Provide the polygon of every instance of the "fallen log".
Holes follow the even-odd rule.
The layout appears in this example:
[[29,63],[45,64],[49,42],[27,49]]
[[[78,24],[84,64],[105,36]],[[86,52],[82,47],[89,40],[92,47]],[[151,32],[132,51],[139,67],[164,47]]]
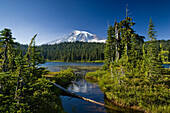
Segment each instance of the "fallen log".
[[68,94],[69,96],[80,99],[93,103],[103,106],[107,108],[116,110],[116,109],[112,107],[99,102],[95,101],[91,99],[86,98],[78,95],[68,90],[57,84],[50,81],[53,85],[57,87]]

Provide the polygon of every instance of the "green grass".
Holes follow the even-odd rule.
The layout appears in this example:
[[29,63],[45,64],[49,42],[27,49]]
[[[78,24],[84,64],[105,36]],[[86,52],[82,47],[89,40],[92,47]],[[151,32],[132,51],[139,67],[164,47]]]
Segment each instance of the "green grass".
[[[162,113],[166,113],[170,112],[170,101],[169,97],[170,93],[169,85],[170,81],[170,70],[168,69],[164,69],[164,72],[162,76],[160,76],[159,81],[155,81],[156,83],[150,81],[154,81],[147,78],[147,80],[143,74],[139,76],[135,76],[126,74],[126,78],[125,76],[121,76],[115,75],[112,79],[110,72],[97,71],[95,72],[90,72],[86,74],[86,78],[91,78],[97,80],[98,80],[98,84],[104,91],[107,98],[118,105],[122,106],[123,107],[131,108],[140,110],[144,110],[145,112]],[[141,73],[135,72],[139,74]]]
[[170,64],[170,62],[163,62],[163,64]]
[[[99,60],[91,61],[87,61],[81,60],[83,61],[70,61],[73,62],[89,62],[102,63],[105,61],[103,60]],[[64,62],[64,60],[50,60],[46,59],[46,62]],[[163,64],[170,64],[170,62],[163,62]]]
[[106,75],[106,71],[105,71],[98,70],[94,72],[90,72],[86,73],[86,78],[91,78],[97,80],[99,80],[105,73]]
[[[89,61],[83,61],[85,60],[80,61],[76,60],[78,61],[70,61],[71,62],[90,62],[99,63],[103,63],[104,61],[105,60],[101,60]],[[46,62],[65,62],[64,60],[50,60],[46,59]],[[67,62],[68,62],[67,60],[66,63]]]
[[55,81],[55,83],[60,85],[64,87],[67,87],[75,77],[73,70],[70,68],[66,69],[68,70],[62,70],[59,72],[55,72],[55,73],[51,79],[51,81],[52,79],[54,83]]

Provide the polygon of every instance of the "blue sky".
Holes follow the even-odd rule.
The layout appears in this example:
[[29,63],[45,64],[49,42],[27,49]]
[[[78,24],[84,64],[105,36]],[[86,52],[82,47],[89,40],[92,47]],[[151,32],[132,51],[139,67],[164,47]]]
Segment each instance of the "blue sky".
[[0,30],[7,28],[11,29],[13,34],[17,41],[23,44],[28,44],[33,36],[36,34],[38,34],[36,41],[37,44],[42,44],[63,37],[74,30],[85,30],[97,35],[102,38],[107,36],[107,20],[112,26],[115,19],[119,22],[125,18],[125,14],[126,4],[128,4],[128,8],[131,13],[130,17],[132,17],[135,23],[134,30],[140,35],[147,37],[148,24],[151,16],[156,27],[157,35],[158,35],[157,39],[162,39],[166,40],[170,39],[170,0],[0,0]]

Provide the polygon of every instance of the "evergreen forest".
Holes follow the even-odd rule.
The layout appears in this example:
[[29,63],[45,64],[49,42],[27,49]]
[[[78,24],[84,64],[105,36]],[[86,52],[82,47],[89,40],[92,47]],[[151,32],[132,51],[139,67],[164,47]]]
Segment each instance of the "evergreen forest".
[[[26,49],[25,55],[23,55],[20,44],[15,42],[15,38],[13,38],[12,33],[10,29],[5,28],[4,30],[0,31],[0,86],[0,113],[38,113],[42,112],[42,113],[46,112],[50,113],[55,112],[66,113],[63,109],[61,104],[61,100],[59,96],[61,93],[61,91],[55,87],[53,85],[44,75],[51,73],[43,67],[40,67],[37,65],[45,63],[45,62],[44,58],[39,54],[41,53],[40,49],[35,46],[35,39],[37,35],[34,36],[29,44]],[[54,77],[50,79],[54,82],[56,81],[60,81],[60,85],[66,88],[73,78],[73,73],[72,69],[68,69],[57,73],[57,74],[53,73]]]
[[128,108],[137,109],[140,111],[145,112],[162,113],[166,113],[170,112],[170,91],[169,86],[170,88],[170,70],[163,68],[162,63],[169,61],[169,41],[163,41],[157,40],[156,30],[153,22],[151,18],[150,19],[148,27],[148,35],[147,42],[144,42],[144,37],[137,34],[133,28],[135,24],[131,17],[126,16],[126,18],[119,22],[115,21],[114,25],[109,27],[107,33],[108,35],[106,45],[104,50],[105,56],[105,63],[103,67],[103,70],[99,70],[95,72],[90,72],[86,74],[86,79],[93,79],[97,80],[99,85],[104,91],[107,99],[116,104],[123,107]]
[[[105,57],[104,53],[104,49],[106,45],[107,44],[101,43],[96,43],[80,42],[76,41],[78,42],[66,42],[58,44],[50,45],[46,45],[36,46],[42,51],[41,54],[47,61],[63,61],[67,62],[80,61],[104,61]],[[153,42],[158,48],[162,43],[162,48],[164,52],[163,54],[164,60],[164,62],[170,62],[170,40],[155,40],[157,41]],[[21,50],[22,48],[23,53],[26,53],[28,45],[21,45]],[[146,44],[147,47],[149,45],[150,41],[143,42]],[[142,44],[141,44],[137,46],[139,47],[137,48],[142,48]],[[115,57],[114,55],[113,57]]]

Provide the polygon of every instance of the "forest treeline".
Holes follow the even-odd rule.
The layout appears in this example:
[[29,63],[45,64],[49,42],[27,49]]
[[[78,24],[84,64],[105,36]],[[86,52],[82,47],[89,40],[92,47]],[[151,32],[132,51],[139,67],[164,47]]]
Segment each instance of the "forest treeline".
[[[46,60],[53,60],[68,61],[89,61],[104,60],[104,50],[105,44],[103,43],[92,43],[80,42],[76,41],[78,42],[66,42],[58,44],[50,45],[42,45],[37,47],[42,50],[42,57],[43,55]],[[27,45],[21,45],[22,49],[25,53],[27,46]]]
[[[41,53],[43,57],[47,60],[52,60],[65,61],[69,62],[70,61],[93,61],[100,60],[100,61],[104,60],[104,49],[106,45],[103,43],[96,43],[80,42],[76,41],[78,42],[66,42],[58,44],[50,45],[42,45],[37,47],[40,49],[41,49],[42,53]],[[158,40],[154,42],[157,47],[159,47],[161,43],[164,51],[166,51],[164,54],[165,58],[164,58],[166,62],[170,61],[170,40]],[[28,45],[21,45],[21,49],[22,49],[24,53],[26,53]],[[149,45],[149,41],[145,41],[147,47]],[[138,45],[140,49],[141,47],[142,49],[142,45]]]

